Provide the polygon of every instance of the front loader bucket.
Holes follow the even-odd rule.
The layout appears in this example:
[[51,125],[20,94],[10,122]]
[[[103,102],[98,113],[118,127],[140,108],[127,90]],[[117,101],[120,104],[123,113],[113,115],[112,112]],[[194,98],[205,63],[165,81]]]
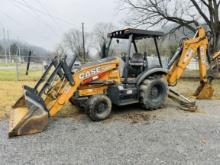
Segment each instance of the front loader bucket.
[[195,92],[194,95],[197,99],[209,99],[213,96],[214,90],[211,84],[209,83],[201,83],[200,85]]
[[9,134],[8,132],[9,137],[31,134],[40,132],[44,130],[47,125],[48,121],[48,112],[46,107],[41,97],[38,96],[36,90],[33,89],[26,86],[24,86],[24,96],[21,97],[15,104],[12,108],[13,108],[10,113],[9,120]]

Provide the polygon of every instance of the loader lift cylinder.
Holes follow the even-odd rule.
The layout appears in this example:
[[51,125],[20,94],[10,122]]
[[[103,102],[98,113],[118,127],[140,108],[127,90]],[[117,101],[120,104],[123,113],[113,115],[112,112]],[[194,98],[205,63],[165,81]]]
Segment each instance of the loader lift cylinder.
[[34,89],[38,90],[37,89],[39,86],[44,80],[51,69],[53,65],[53,62],[51,62],[41,77],[37,83],[34,88]]
[[70,83],[72,86],[74,83],[74,79],[73,81],[71,72],[64,59],[60,61],[58,65],[57,65],[55,69],[49,78],[46,82],[42,89],[41,90],[38,95],[40,96],[44,93],[47,88],[52,82],[54,78],[56,75],[56,74],[60,73],[58,72],[61,71],[61,67],[63,69],[64,73],[64,74],[66,78]]
[[51,83],[53,79],[56,75],[58,71],[59,71],[61,67],[61,63],[59,63],[56,67],[55,69],[49,78],[46,82],[43,87],[40,91],[38,95],[39,96],[40,96],[44,93],[47,88]]

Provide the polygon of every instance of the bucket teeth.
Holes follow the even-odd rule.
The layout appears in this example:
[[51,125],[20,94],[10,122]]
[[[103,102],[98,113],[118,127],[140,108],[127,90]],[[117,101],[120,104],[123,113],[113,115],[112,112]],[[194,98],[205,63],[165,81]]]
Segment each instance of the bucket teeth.
[[197,99],[209,99],[213,96],[214,90],[211,84],[207,83],[201,83],[200,85],[195,92],[194,95]]

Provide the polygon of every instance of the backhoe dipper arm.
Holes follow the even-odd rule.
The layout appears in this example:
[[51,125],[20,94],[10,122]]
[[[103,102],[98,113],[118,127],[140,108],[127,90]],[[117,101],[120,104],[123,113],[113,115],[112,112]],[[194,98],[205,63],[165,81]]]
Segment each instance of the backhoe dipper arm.
[[188,65],[193,57],[194,57],[198,54],[199,67],[200,75],[200,80],[202,81],[206,81],[207,73],[206,58],[206,54],[208,46],[208,39],[207,39],[205,30],[203,27],[199,27],[194,37],[194,38],[183,41],[183,46],[182,51],[180,55],[170,68],[167,78],[169,86],[175,86],[177,82],[177,81],[182,75]]
[[174,86],[176,85],[178,80],[182,75],[192,58],[198,55],[199,70],[200,78],[200,84],[198,88],[196,90],[193,95],[194,96],[198,99],[208,99],[212,97],[214,92],[211,82],[212,81],[208,79],[207,69],[207,58],[208,42],[208,38],[206,37],[206,33],[204,28],[202,27],[198,27],[197,31],[194,37],[194,38],[183,41],[182,51],[179,54],[179,56],[174,56],[177,57],[175,62],[175,60],[173,60],[174,64],[170,66],[170,69],[167,77],[168,85],[170,86]]

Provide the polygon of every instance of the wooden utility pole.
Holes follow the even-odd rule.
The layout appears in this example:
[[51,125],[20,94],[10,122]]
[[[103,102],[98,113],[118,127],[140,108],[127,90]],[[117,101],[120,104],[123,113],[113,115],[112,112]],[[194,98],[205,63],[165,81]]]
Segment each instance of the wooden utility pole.
[[3,27],[3,37],[4,47],[5,59],[5,63],[8,64],[7,53],[6,39],[5,29]]
[[8,47],[9,57],[9,61],[12,62],[11,51],[11,45],[9,35],[9,30],[7,30],[7,37]]
[[86,57],[85,44],[85,40],[84,27],[84,23],[82,23],[82,34],[83,48],[83,54],[84,64],[86,61]]

